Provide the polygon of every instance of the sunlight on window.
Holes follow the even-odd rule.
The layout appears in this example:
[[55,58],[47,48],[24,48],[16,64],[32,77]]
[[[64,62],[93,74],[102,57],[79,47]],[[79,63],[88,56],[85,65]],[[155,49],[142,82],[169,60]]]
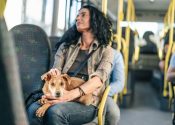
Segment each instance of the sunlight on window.
[[47,1],[46,5],[47,3],[46,8],[45,22],[47,25],[51,25],[52,21],[53,5],[53,0],[48,0],[50,1]]
[[8,30],[9,30],[16,25],[21,24],[22,20],[21,21],[22,15],[22,0],[7,0],[6,8],[5,11],[4,15],[6,22]]
[[39,22],[41,20],[42,10],[42,2],[44,1],[40,0],[29,0],[27,1],[26,16],[30,19],[32,19]]
[[[67,9],[67,13],[66,17],[67,21],[69,17],[69,6],[70,1],[68,0],[67,3],[68,5],[67,6],[68,8],[65,8],[66,4],[66,1],[64,0],[60,0],[59,3],[58,19],[58,28],[62,30],[64,29],[65,25],[65,23],[68,23],[69,21],[65,22],[65,13],[66,9]],[[70,13],[70,22],[71,24],[75,22],[75,19],[79,9],[80,9],[81,5],[81,3],[76,1],[72,1],[72,6],[70,11],[71,15]]]
[[[143,37],[143,34],[147,31],[151,31],[155,34],[158,34],[159,33],[161,28],[163,28],[163,25],[159,23],[153,22],[134,22],[130,23],[129,25],[133,31],[134,30],[136,29],[138,32],[140,37]],[[127,22],[123,21],[121,24],[122,27],[126,27],[128,24]]]
[[66,1],[64,0],[59,0],[59,4],[58,17],[58,28],[63,30],[65,25],[65,9]]
[[81,7],[81,3],[79,1],[78,4],[75,0],[73,3],[73,5],[71,9],[71,15],[70,22],[71,24],[75,22],[75,19],[77,15],[79,10]]

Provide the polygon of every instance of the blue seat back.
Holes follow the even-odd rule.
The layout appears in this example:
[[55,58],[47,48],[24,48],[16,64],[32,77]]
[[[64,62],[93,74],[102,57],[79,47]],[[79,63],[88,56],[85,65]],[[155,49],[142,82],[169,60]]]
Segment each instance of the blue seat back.
[[32,92],[41,88],[42,84],[41,75],[48,71],[49,70],[51,53],[51,48],[49,40],[45,32],[38,26],[30,24],[21,24],[12,28],[10,31],[14,37],[17,55],[18,56],[19,66],[21,78],[22,86],[24,95],[24,99],[26,99],[30,94]]

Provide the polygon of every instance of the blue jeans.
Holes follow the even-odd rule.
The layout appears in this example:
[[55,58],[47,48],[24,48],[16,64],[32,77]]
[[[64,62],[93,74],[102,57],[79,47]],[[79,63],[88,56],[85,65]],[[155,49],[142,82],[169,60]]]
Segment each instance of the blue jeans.
[[105,121],[105,125],[118,125],[120,118],[120,111],[118,105],[113,101],[115,100],[111,99],[113,98],[108,96],[106,103],[106,110]]
[[90,105],[91,106],[86,106],[82,104],[75,102],[66,102],[57,104],[50,107],[46,112],[44,116],[45,117],[39,118],[36,115],[36,111],[40,106],[41,105],[37,102],[33,102],[35,103],[31,104],[27,110],[28,119],[30,124],[31,125],[81,125],[85,123],[91,122],[97,115],[97,107]]

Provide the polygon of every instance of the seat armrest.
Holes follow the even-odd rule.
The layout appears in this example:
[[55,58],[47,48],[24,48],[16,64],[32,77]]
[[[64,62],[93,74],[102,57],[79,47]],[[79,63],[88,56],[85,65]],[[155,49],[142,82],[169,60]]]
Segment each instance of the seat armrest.
[[98,125],[103,125],[103,115],[104,109],[108,95],[110,90],[110,86],[106,86],[108,87],[106,88],[101,101],[99,105],[98,118]]
[[116,93],[113,97],[114,102],[118,103],[117,102],[118,98],[118,93]]

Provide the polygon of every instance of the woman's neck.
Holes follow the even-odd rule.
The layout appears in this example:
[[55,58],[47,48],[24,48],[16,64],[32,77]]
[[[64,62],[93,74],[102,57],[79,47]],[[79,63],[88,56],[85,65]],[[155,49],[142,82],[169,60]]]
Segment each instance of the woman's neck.
[[94,37],[92,33],[88,32],[84,33],[83,33],[81,37],[81,41],[82,43],[80,48],[83,50],[85,50],[89,49],[94,40]]

